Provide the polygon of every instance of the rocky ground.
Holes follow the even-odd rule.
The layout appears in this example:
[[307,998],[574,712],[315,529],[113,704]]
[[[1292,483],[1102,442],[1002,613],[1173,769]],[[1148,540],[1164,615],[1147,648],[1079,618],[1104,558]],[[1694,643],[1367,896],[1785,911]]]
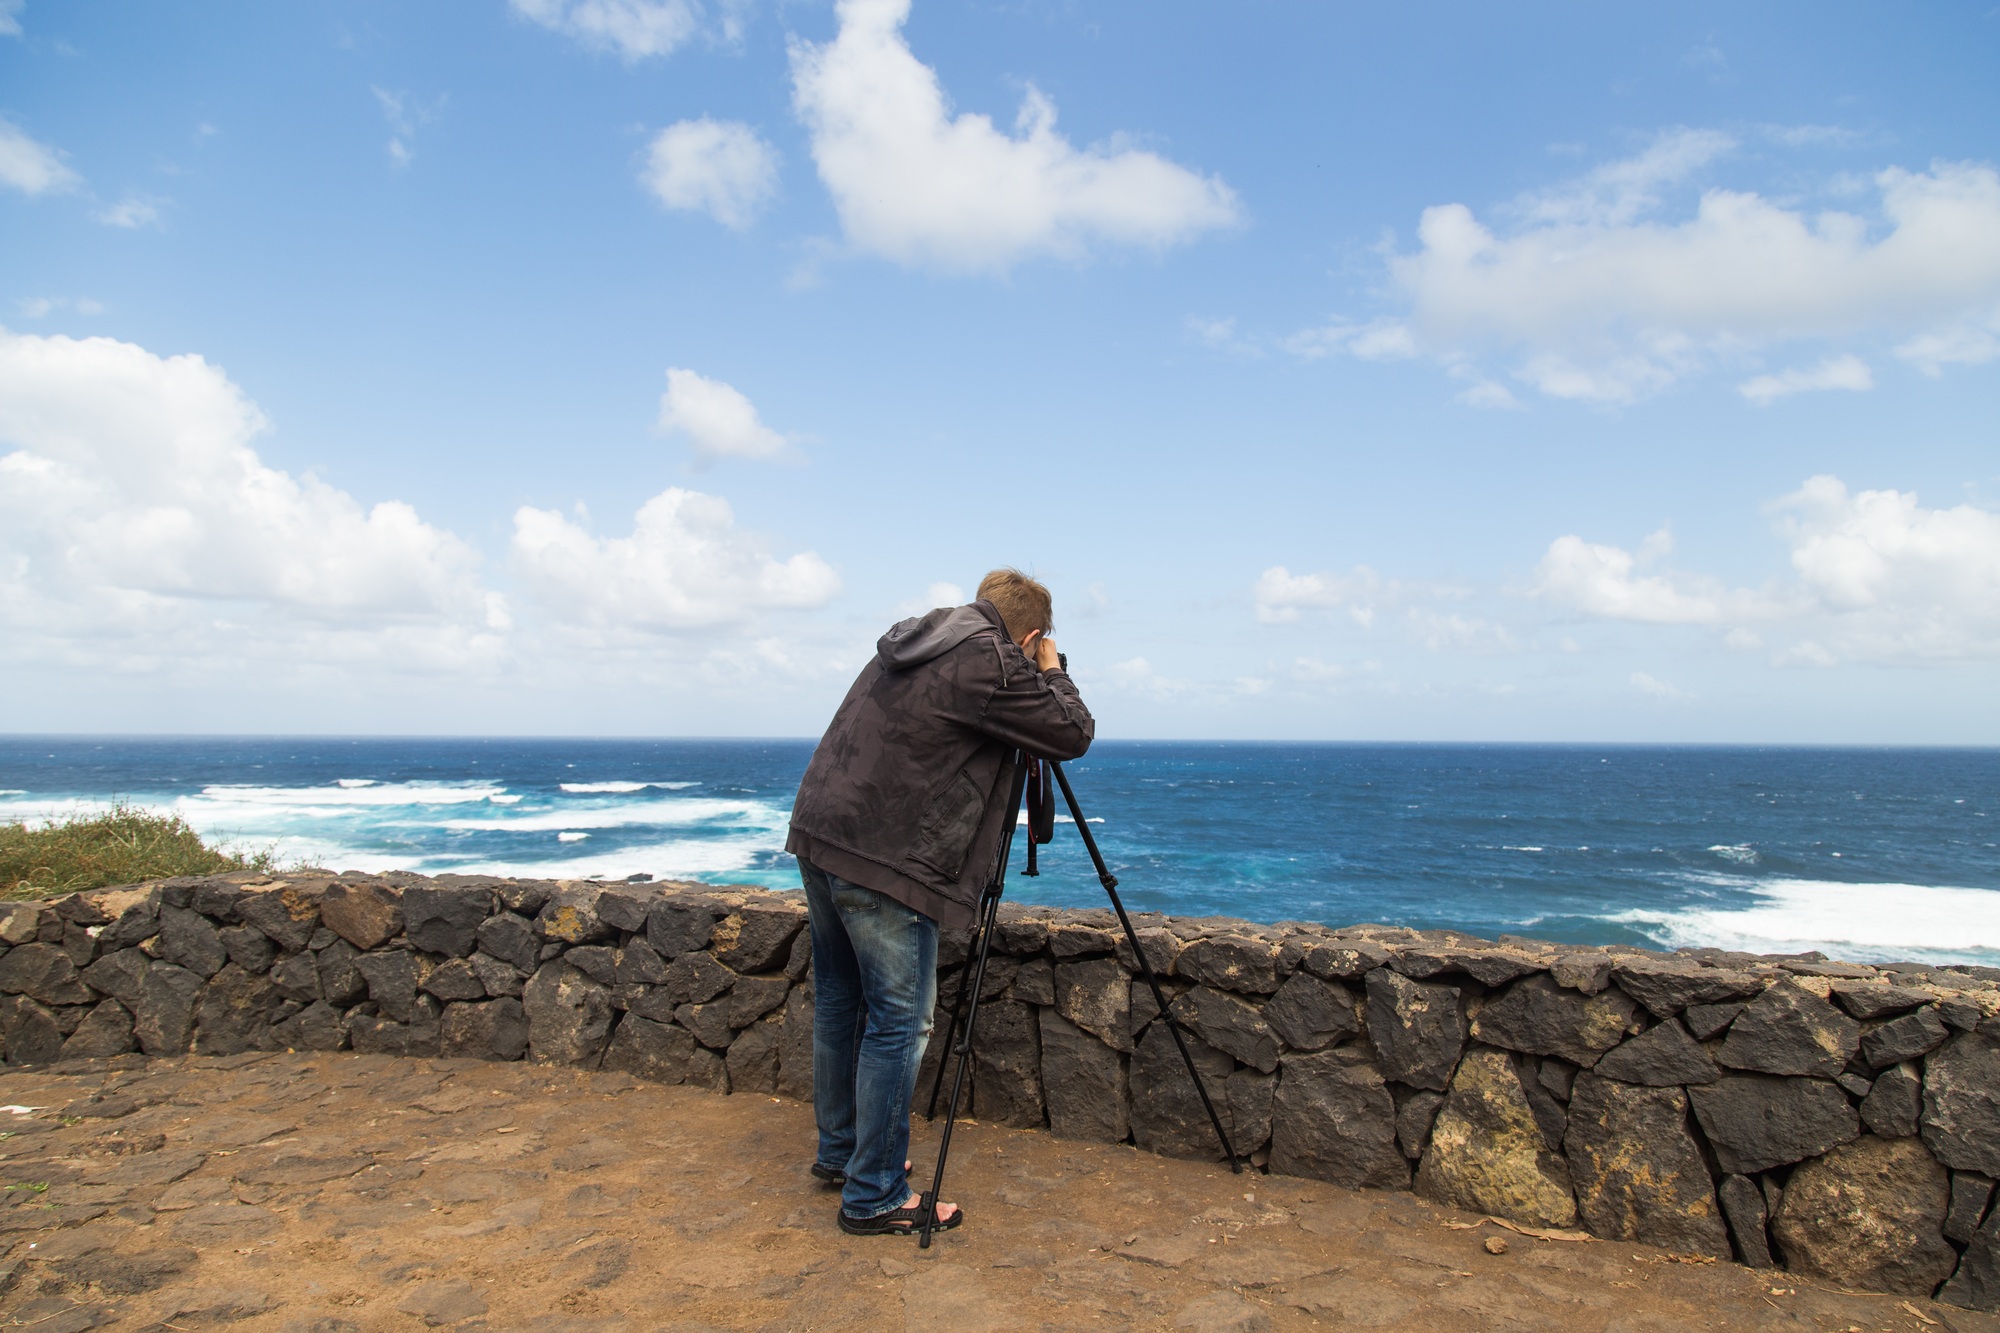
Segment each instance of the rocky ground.
[[0,1243],[0,1326],[69,1333],[97,1327],[338,1333],[393,1328],[620,1330],[931,1328],[954,1330],[1129,1328],[1241,1330],[1331,1327],[1480,1330],[1674,1330],[1692,1328],[2000,1330],[2000,1318],[1903,1298],[1843,1292],[1796,1278],[1630,1244],[1537,1238],[1397,1192],[1353,1191],[1301,1179],[1247,1174],[1044,1134],[969,1124],[956,1142],[954,1188],[970,1220],[924,1253],[911,1240],[846,1238],[834,1225],[835,1198],[810,1180],[810,1108],[770,1096],[731,1096],[558,1067],[364,1055],[250,1055],[76,1062],[0,1075]]

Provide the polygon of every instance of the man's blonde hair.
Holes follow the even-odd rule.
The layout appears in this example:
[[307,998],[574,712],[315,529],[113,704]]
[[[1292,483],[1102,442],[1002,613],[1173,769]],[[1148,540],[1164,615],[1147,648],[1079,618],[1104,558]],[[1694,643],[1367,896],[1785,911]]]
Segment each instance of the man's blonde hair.
[[1052,633],[1052,597],[1043,584],[1013,568],[1000,568],[988,573],[978,585],[976,597],[991,602],[1000,612],[1009,636],[1017,641],[1030,632],[1038,629],[1045,635]]

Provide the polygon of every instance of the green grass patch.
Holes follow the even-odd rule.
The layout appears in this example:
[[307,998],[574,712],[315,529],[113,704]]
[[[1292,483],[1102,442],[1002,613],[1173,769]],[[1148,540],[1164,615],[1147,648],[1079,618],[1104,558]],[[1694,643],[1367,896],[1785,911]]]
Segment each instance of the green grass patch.
[[120,804],[105,812],[75,816],[43,827],[0,822],[0,899],[13,900],[44,898],[168,876],[208,874],[244,870],[270,871],[276,866],[270,850],[247,854],[208,846],[180,816],[156,814]]

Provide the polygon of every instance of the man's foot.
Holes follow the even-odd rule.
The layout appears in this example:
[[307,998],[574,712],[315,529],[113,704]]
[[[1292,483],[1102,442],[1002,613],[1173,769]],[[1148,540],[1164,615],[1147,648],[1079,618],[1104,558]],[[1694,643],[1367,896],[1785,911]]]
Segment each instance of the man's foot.
[[[854,1218],[841,1209],[837,1218],[842,1231],[855,1235],[910,1235],[919,1233],[929,1208],[929,1196],[921,1196],[913,1193],[902,1207],[871,1218]],[[937,1206],[933,1231],[949,1230],[959,1226],[963,1220],[963,1211],[954,1204],[942,1203]]]
[[[817,1180],[829,1187],[843,1187],[847,1178],[843,1171],[815,1162],[810,1169],[810,1174]],[[906,1174],[912,1169],[912,1163],[906,1159],[904,1166]]]

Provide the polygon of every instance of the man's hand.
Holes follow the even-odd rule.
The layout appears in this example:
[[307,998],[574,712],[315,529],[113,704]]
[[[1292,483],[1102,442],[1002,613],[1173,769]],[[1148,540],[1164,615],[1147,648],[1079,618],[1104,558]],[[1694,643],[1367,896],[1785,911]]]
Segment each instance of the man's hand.
[[1045,672],[1059,669],[1059,656],[1055,642],[1038,631],[1032,631],[1021,639],[1020,646],[1033,659],[1038,670]]

